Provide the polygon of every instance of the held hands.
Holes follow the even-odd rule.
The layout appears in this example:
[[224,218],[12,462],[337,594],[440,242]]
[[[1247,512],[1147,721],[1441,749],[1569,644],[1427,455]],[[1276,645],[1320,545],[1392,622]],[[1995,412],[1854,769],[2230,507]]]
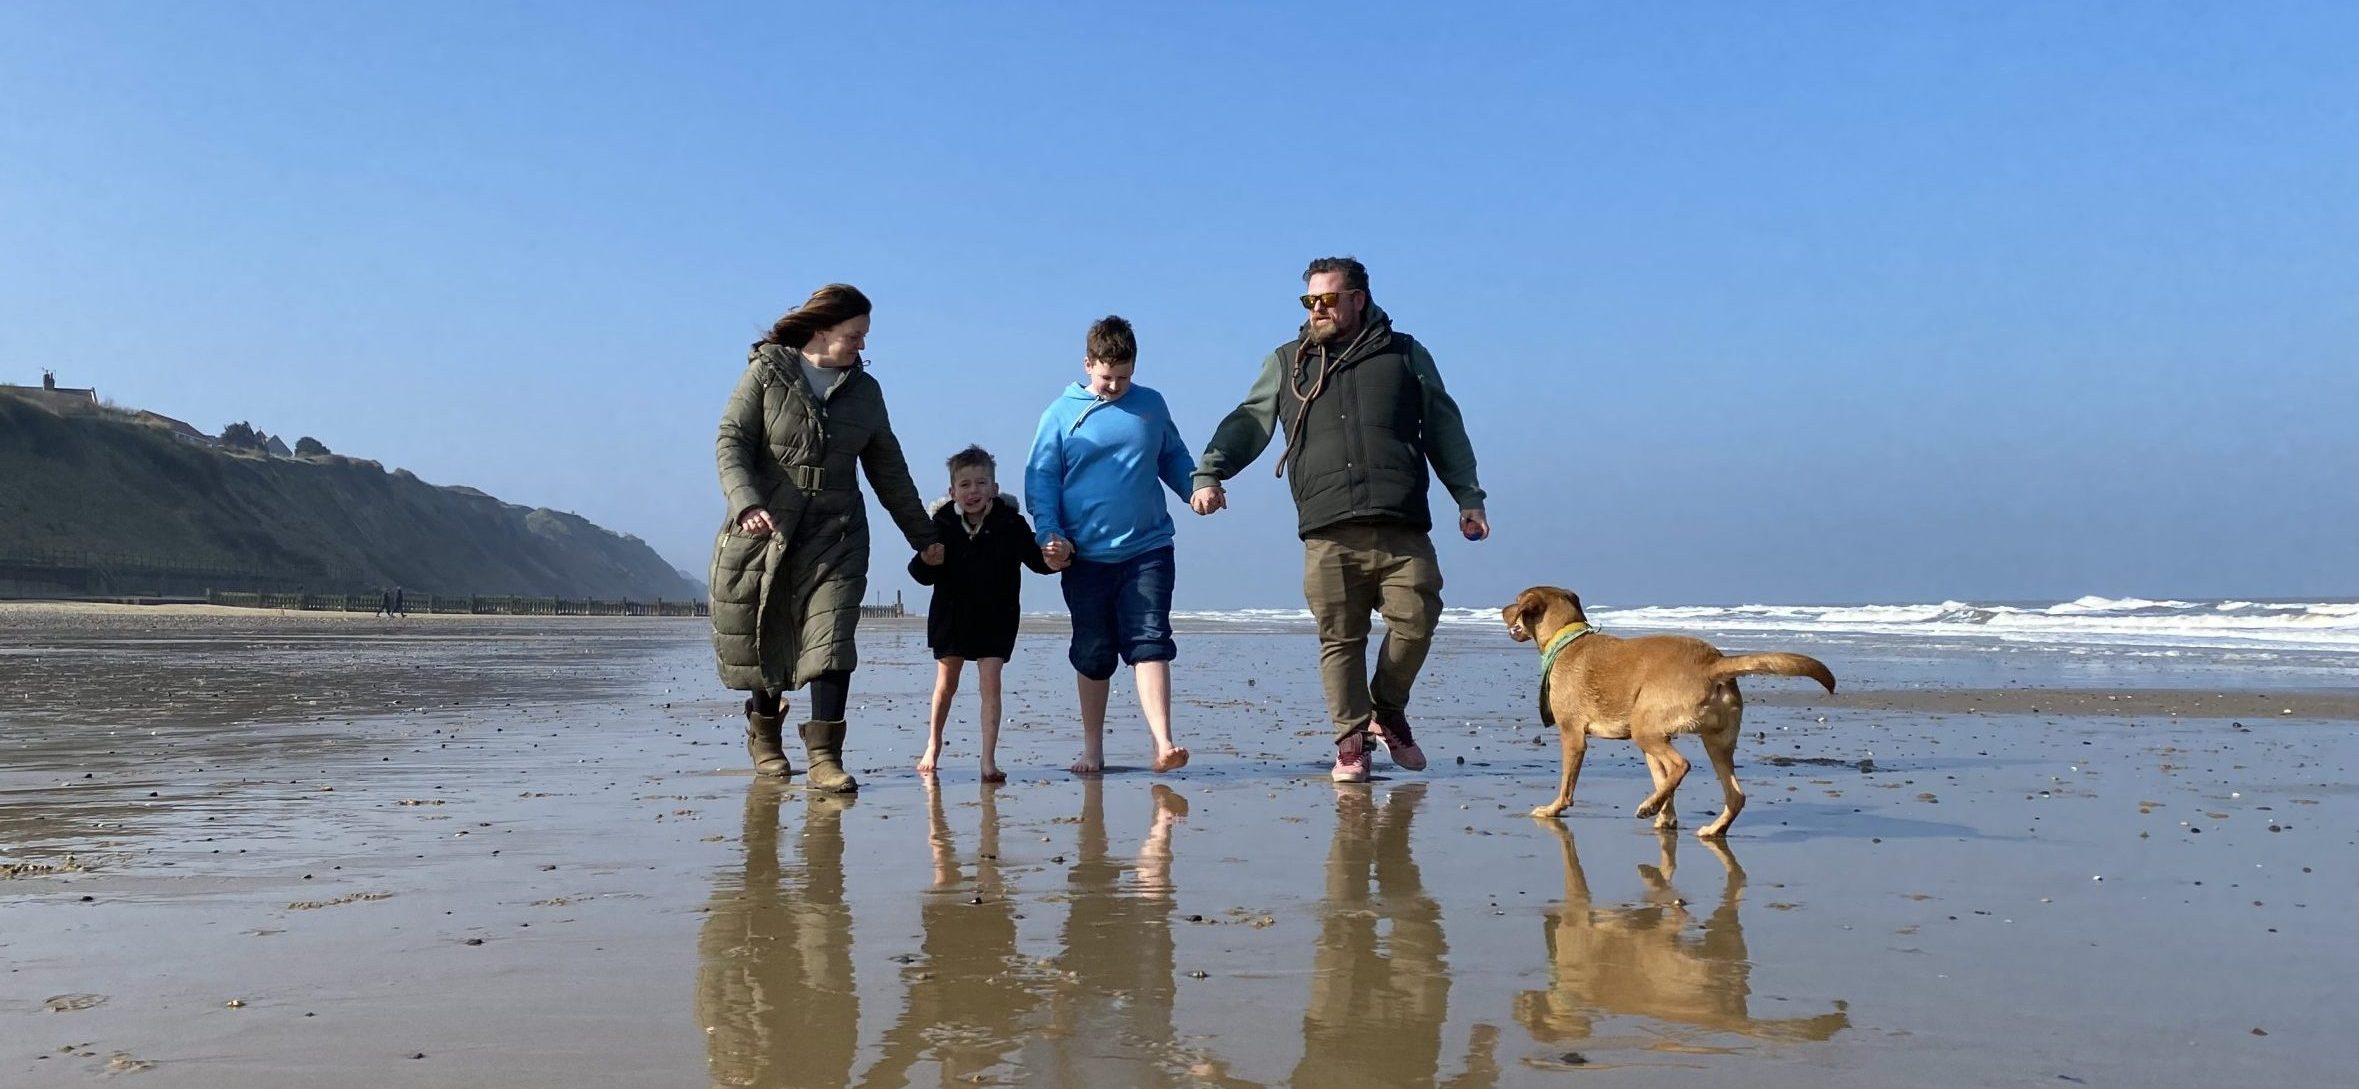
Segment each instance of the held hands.
[[1070,565],[1073,558],[1073,550],[1069,541],[1062,537],[1052,535],[1048,543],[1042,546],[1043,559],[1052,571],[1061,571]]
[[1226,508],[1225,488],[1215,484],[1196,489],[1190,501],[1190,508],[1200,516],[1209,515]]
[[738,524],[740,531],[751,536],[766,536],[776,531],[776,525],[766,509],[755,507],[745,512],[741,517]]
[[919,558],[926,566],[939,566],[944,562],[945,552],[945,546],[938,542],[923,549],[919,552]]
[[1461,510],[1459,524],[1460,532],[1468,541],[1482,541],[1490,535],[1490,529],[1486,513],[1482,510]]

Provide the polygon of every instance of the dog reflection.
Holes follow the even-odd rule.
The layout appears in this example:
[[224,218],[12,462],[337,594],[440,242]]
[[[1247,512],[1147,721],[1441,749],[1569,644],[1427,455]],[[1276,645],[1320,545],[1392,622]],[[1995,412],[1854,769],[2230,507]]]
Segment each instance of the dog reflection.
[[1719,859],[1725,874],[1718,904],[1704,920],[1701,933],[1690,932],[1693,917],[1673,885],[1679,837],[1660,835],[1660,864],[1637,866],[1647,894],[1643,903],[1600,906],[1593,901],[1571,832],[1559,823],[1547,823],[1561,844],[1566,884],[1563,906],[1547,916],[1545,936],[1550,958],[1550,988],[1519,995],[1516,1016],[1538,1040],[1555,1043],[1589,1038],[1600,1017],[1628,1016],[1769,1040],[1824,1041],[1850,1025],[1842,1002],[1830,1013],[1790,1019],[1757,1019],[1749,1011],[1751,965],[1738,912],[1747,875],[1724,844],[1701,841]]

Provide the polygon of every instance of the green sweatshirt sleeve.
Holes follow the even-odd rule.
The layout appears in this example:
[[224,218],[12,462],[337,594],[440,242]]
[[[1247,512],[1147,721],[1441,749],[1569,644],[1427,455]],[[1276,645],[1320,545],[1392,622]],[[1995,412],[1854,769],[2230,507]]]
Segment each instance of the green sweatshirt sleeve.
[[1423,389],[1423,408],[1427,456],[1437,476],[1450,493],[1461,511],[1484,510],[1486,492],[1478,483],[1476,457],[1459,406],[1446,390],[1434,360],[1422,344],[1416,344],[1412,354],[1412,368]]
[[1273,351],[1264,360],[1261,371],[1244,400],[1218,424],[1192,475],[1196,488],[1212,487],[1235,475],[1251,464],[1268,446],[1277,428],[1283,366],[1279,353]]

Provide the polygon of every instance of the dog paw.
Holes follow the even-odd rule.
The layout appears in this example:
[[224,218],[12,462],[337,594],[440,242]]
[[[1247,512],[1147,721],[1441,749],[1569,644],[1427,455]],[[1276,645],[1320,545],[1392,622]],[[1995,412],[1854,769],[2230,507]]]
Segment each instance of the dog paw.
[[1557,819],[1561,814],[1563,808],[1550,805],[1543,805],[1532,808],[1529,815],[1535,818],[1546,819]]

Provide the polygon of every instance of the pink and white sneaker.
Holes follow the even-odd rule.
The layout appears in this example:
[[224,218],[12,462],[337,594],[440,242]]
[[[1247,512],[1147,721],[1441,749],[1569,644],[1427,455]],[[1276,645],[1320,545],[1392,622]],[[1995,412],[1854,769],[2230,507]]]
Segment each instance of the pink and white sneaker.
[[1405,715],[1399,712],[1379,712],[1368,732],[1384,744],[1390,758],[1395,765],[1405,770],[1420,771],[1427,767],[1427,757],[1415,742]]
[[1336,760],[1331,772],[1331,780],[1337,783],[1367,783],[1371,779],[1370,761],[1366,746],[1366,734],[1354,733],[1347,739],[1338,743]]

